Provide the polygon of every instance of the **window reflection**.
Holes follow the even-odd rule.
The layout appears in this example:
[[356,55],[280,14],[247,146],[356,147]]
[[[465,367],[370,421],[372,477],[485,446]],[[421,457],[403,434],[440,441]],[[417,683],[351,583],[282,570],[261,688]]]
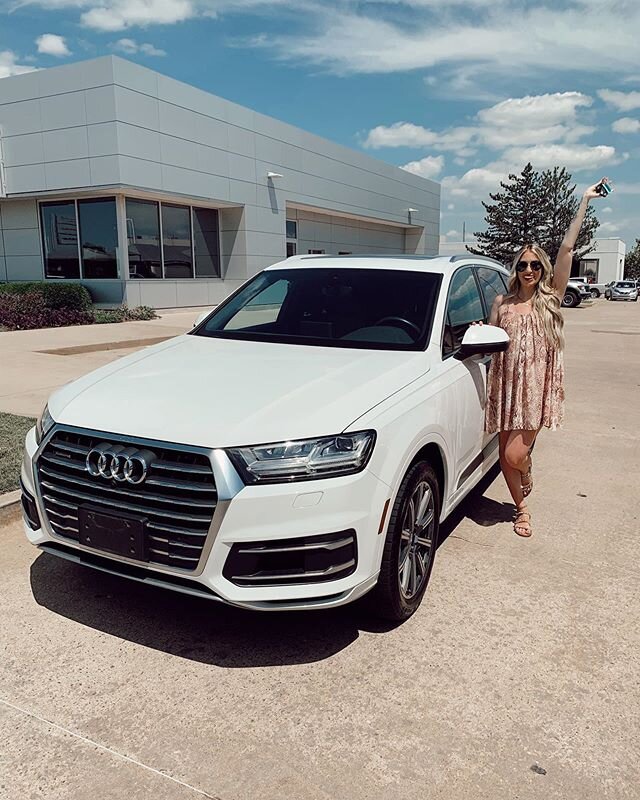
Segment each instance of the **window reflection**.
[[193,278],[191,233],[190,212],[189,207],[173,205],[162,203],[162,221],[164,268],[164,278]]
[[160,245],[158,206],[157,202],[127,199],[126,206],[129,272],[130,278],[140,279],[151,278],[162,278],[162,265]]
[[218,219],[218,213],[217,209],[193,208],[193,225],[196,277],[219,277],[220,273],[219,262]]
[[75,202],[71,202],[43,203],[40,207],[45,269],[45,276],[49,278],[80,278]]
[[116,209],[114,197],[96,200],[83,200],[78,202],[78,216],[79,220],[83,273],[83,277],[93,279],[118,278],[117,257],[117,246],[118,242]]

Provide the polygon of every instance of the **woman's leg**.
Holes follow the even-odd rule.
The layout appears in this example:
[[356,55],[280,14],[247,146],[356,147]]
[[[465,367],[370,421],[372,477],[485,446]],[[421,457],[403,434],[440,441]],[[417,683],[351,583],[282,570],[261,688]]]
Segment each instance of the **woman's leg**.
[[530,453],[535,442],[539,430],[515,430],[510,432],[505,444],[504,452],[504,456],[507,463],[512,469],[516,470],[522,474],[528,472],[530,465]]
[[514,503],[518,509],[523,503],[524,497],[521,486],[521,474],[519,470],[511,465],[506,455],[507,447],[513,431],[501,431],[499,434],[499,444],[500,466]]

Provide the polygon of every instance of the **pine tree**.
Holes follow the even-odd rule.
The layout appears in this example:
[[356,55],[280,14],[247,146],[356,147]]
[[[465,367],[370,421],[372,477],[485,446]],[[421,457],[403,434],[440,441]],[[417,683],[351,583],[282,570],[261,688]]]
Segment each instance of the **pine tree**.
[[[562,240],[575,215],[580,201],[574,196],[575,184],[571,184],[572,176],[565,168],[555,167],[540,174],[528,163],[519,176],[509,174],[509,183],[500,182],[504,192],[489,195],[494,204],[482,203],[486,211],[485,220],[488,226],[486,231],[475,233],[478,243],[477,249],[466,247],[470,252],[495,258],[508,266],[519,248],[529,242],[537,243],[545,250],[554,264]],[[579,260],[592,250],[591,245],[599,223],[591,206],[587,210],[584,221],[575,246],[575,259]]]
[[510,263],[518,249],[527,242],[538,242],[544,222],[540,191],[540,177],[529,162],[519,175],[509,174],[508,181],[499,183],[504,191],[489,195],[493,203],[483,203],[486,213],[487,231],[474,233],[478,243],[478,248],[466,247],[471,252],[478,255],[487,255],[506,264]]
[[626,254],[624,266],[624,279],[640,279],[640,238],[636,238],[634,247]]
[[[548,254],[552,263],[554,263],[562,240],[578,209],[579,201],[574,194],[576,186],[571,184],[572,176],[565,168],[556,167],[543,172],[540,177],[540,201],[542,205],[543,224],[539,236],[538,243]],[[575,259],[579,260],[592,250],[591,246],[595,232],[599,225],[592,206],[589,206],[574,248]]]

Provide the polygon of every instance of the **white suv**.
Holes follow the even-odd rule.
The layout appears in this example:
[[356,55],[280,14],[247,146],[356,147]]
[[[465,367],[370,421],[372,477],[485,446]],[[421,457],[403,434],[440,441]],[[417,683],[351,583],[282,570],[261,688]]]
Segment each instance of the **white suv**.
[[22,476],[25,529],[30,542],[49,553],[115,574],[252,609],[311,609],[341,605],[369,592],[379,614],[395,619],[408,618],[420,604],[432,568],[440,523],[498,459],[497,437],[485,435],[483,425],[488,354],[508,347],[508,336],[499,327],[469,325],[487,319],[495,295],[505,292],[506,270],[496,262],[475,256],[419,257],[401,256],[293,257],[254,276],[187,334],[128,356],[61,388],[52,395],[36,427],[27,436]]

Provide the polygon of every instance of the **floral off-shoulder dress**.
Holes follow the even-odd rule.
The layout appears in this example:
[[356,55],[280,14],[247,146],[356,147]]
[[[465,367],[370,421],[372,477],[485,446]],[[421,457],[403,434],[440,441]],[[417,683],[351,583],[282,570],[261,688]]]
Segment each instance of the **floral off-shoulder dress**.
[[513,304],[503,302],[498,311],[498,324],[509,334],[510,342],[507,350],[493,355],[487,379],[487,401],[485,411],[485,432],[490,433],[507,430],[537,430],[543,426],[554,429],[561,425],[564,415],[564,371],[562,350],[547,341],[541,322],[533,309],[525,313],[515,310]]

